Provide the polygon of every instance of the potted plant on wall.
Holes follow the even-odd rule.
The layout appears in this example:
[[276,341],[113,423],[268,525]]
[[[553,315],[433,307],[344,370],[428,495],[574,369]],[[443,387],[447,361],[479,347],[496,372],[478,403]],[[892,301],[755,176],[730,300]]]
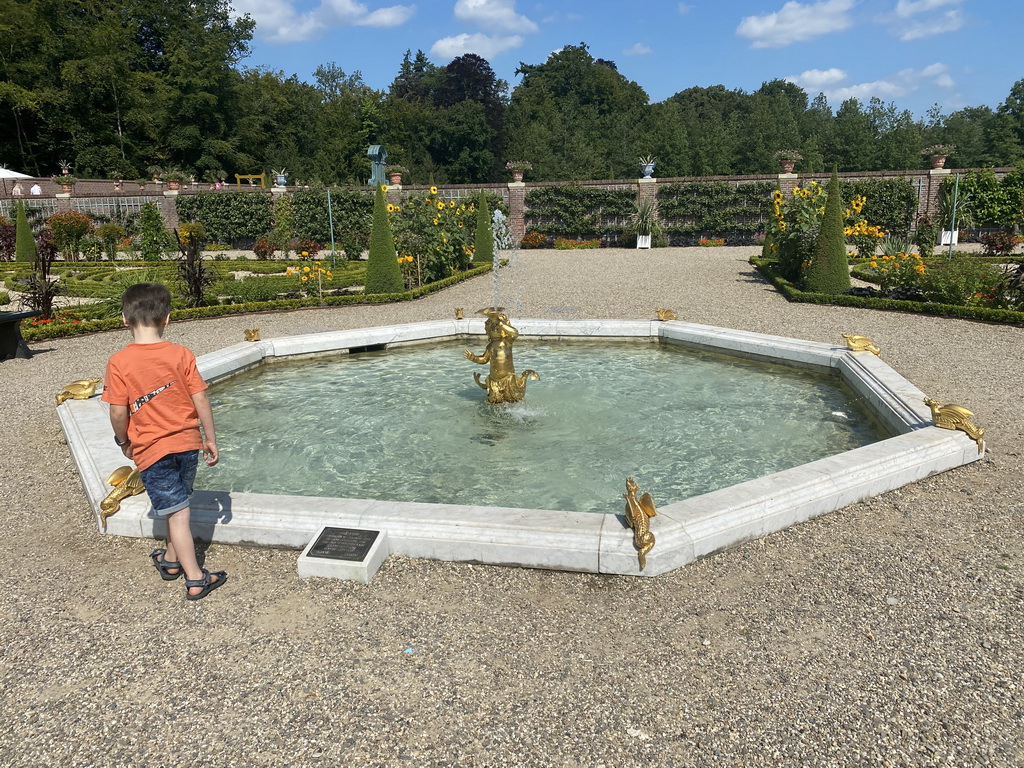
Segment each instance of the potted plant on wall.
[[169,191],[176,191],[180,189],[183,182],[185,182],[188,177],[186,173],[177,169],[172,169],[162,173],[162,180],[167,183],[167,187]]
[[656,201],[648,199],[643,199],[634,205],[634,209],[630,215],[630,220],[625,229],[628,234],[636,235],[636,249],[650,249],[652,237],[660,237],[663,231]]
[[68,194],[72,193],[74,185],[77,183],[78,179],[70,174],[63,174],[58,176],[53,176],[53,181],[60,186],[63,194]]
[[793,173],[796,163],[804,158],[797,150],[791,149],[780,149],[773,154],[779,163],[781,172],[786,174]]
[[935,144],[921,150],[921,154],[929,158],[932,169],[942,169],[949,155],[955,153],[955,146],[951,145]]
[[647,179],[651,178],[657,161],[652,155],[644,155],[639,158],[639,163],[642,174],[642,178]]
[[513,178],[513,182],[522,182],[525,171],[532,170],[533,167],[531,162],[523,160],[512,160],[507,162],[505,167],[510,171]]
[[275,182],[275,186],[281,188],[285,187],[287,183],[288,173],[285,168],[280,168],[282,169],[272,171]]
[[408,169],[401,165],[395,164],[390,164],[385,167],[385,174],[388,178],[391,185],[396,186],[400,186],[402,183],[402,177],[409,174]]

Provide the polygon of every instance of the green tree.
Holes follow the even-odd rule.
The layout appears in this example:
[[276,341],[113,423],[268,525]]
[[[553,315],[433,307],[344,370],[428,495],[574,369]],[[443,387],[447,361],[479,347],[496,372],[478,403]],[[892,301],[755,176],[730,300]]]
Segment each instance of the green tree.
[[845,246],[842,193],[837,173],[834,169],[828,187],[824,213],[819,234],[815,242],[812,260],[806,274],[806,285],[808,291],[832,294],[842,293],[851,287],[848,259]]
[[491,224],[491,216],[485,193],[482,192],[479,197],[476,214],[475,249],[474,262],[494,262],[494,239]]
[[16,261],[33,263],[36,259],[37,247],[22,201],[17,201],[16,206],[16,240],[15,257]]
[[404,291],[404,283],[400,267],[397,261],[397,255],[388,217],[387,205],[383,188],[379,187],[375,194],[372,225],[364,291],[367,294],[383,294],[398,293]]

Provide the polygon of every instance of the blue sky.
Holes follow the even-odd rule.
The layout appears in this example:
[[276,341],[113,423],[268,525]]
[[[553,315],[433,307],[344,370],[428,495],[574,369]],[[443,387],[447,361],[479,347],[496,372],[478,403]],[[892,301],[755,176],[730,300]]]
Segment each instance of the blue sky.
[[432,0],[388,6],[389,0],[231,0],[237,13],[248,13],[258,22],[251,54],[242,65],[283,71],[309,81],[317,65],[333,61],[350,75],[358,69],[369,86],[385,90],[396,75],[404,51],[421,49],[439,66],[467,51],[487,58],[498,76],[515,86],[518,63],[538,64],[564,45],[586,42],[593,57],[615,61],[620,72],[644,88],[652,101],[660,101],[687,87],[717,85],[753,91],[766,79],[792,79],[812,96],[824,92],[835,110],[845,98],[856,97],[866,103],[873,95],[921,117],[936,102],[947,113],[965,106],[998,106],[1024,71],[1016,41],[1024,23],[1024,4],[1019,0],[695,0],[684,2],[635,0]]

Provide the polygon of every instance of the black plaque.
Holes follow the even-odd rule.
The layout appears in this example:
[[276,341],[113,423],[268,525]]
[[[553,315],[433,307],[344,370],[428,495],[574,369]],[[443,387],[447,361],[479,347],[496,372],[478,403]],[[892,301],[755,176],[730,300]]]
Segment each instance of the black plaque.
[[308,552],[307,556],[357,562],[363,562],[373,544],[379,535],[379,531],[350,529],[346,528],[326,527]]

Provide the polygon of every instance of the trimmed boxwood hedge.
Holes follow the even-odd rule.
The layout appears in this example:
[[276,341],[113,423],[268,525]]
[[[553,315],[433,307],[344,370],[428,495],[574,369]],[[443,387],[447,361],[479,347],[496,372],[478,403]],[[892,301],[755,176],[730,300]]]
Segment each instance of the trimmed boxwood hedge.
[[922,302],[881,298],[861,297],[842,294],[826,294],[801,291],[775,271],[773,262],[754,257],[749,262],[770,281],[788,301],[815,304],[844,306],[914,313],[974,320],[1003,324],[1024,325],[1024,312],[971,306],[939,304],[931,302]]
[[[193,320],[231,315],[361,304],[378,304],[413,300],[441,290],[473,277],[487,273],[494,267],[490,264],[484,264],[442,280],[406,292],[390,294],[352,294],[315,298],[280,300],[242,304],[220,305],[172,310],[171,321]],[[84,321],[74,324],[62,324],[52,323],[35,327],[22,326],[22,334],[26,341],[34,341],[80,335],[124,328],[119,316],[115,319]]]

